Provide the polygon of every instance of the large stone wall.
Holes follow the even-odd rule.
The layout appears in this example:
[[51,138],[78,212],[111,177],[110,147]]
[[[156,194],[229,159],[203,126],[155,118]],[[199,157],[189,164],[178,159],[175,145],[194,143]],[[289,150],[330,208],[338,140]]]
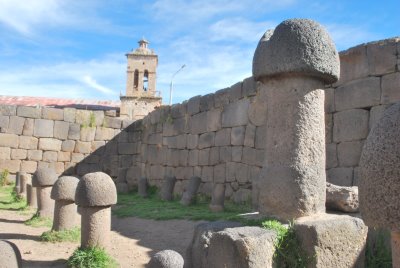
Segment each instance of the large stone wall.
[[[266,93],[258,90],[258,84],[250,77],[228,88],[203,96],[196,96],[180,104],[160,107],[141,120],[130,121],[110,116],[112,112],[78,110],[69,108],[62,109],[4,106],[0,106],[0,170],[7,168],[13,173],[17,171],[34,172],[39,165],[54,165],[58,173],[76,173],[80,175],[93,171],[103,170],[115,178],[119,188],[134,188],[140,176],[146,176],[151,184],[160,186],[164,175],[174,175],[177,179],[175,193],[182,193],[188,179],[194,175],[200,176],[202,180],[200,192],[210,194],[213,182],[226,183],[226,195],[239,203],[251,199],[251,190],[255,183],[264,161],[266,129],[266,105],[259,96]],[[361,45],[340,53],[341,67],[341,80],[325,89],[327,180],[338,185],[358,185],[358,164],[363,144],[371,128],[389,105],[400,100],[400,39],[390,39]],[[95,119],[95,126],[90,127],[91,117]]]

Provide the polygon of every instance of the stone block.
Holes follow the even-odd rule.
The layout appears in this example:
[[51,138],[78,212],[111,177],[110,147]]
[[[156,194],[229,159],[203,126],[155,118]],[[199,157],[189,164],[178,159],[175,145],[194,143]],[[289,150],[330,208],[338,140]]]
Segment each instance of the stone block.
[[332,168],[328,170],[326,175],[327,177],[327,181],[333,184],[341,186],[351,186],[353,185],[352,180],[353,182],[353,168],[349,167],[340,167],[336,168]]
[[361,45],[354,47],[347,50],[339,53],[340,59],[340,78],[336,85],[341,85],[348,81],[354,80],[360,78],[368,76],[369,70],[367,53],[367,49],[365,45]]
[[54,124],[54,138],[65,140],[68,138],[70,128],[70,124],[68,122],[60,121],[55,121]]
[[224,107],[224,109],[222,113],[222,127],[232,127],[246,125],[248,122],[248,117],[247,113],[250,105],[250,103],[248,99],[243,99],[233,103],[232,103]]
[[226,185],[223,183],[213,183],[213,187],[212,192],[211,201],[209,205],[209,208],[211,212],[220,212],[224,211],[224,207],[225,195]]
[[161,145],[163,141],[162,134],[160,133],[153,133],[155,134],[150,134],[148,138],[147,143],[150,144],[156,145],[159,144]]
[[381,119],[384,112],[388,107],[390,105],[380,105],[378,106],[372,107],[370,111],[369,124],[369,130],[371,130],[380,119]]
[[86,154],[91,152],[91,143],[89,142],[76,141],[74,152],[77,153],[82,153]]
[[245,134],[245,130],[246,130],[245,126],[240,126],[238,127],[233,127],[231,130],[231,135],[230,139],[231,141],[231,145],[242,145],[244,144]]
[[62,109],[47,107],[43,107],[42,110],[42,119],[57,120],[61,121],[64,120],[64,110]]
[[37,137],[50,138],[54,137],[54,121],[50,120],[40,119],[35,119],[34,126],[34,136]]
[[197,166],[199,162],[199,154],[198,150],[189,150],[188,157],[188,165],[191,166]]
[[261,126],[256,128],[255,141],[255,148],[258,149],[264,149],[266,148],[267,140],[266,142],[267,136],[267,127],[265,126]]
[[251,123],[256,126],[261,126],[266,124],[267,118],[267,103],[260,98],[256,98],[255,101],[251,102],[251,103],[248,110],[248,116]]
[[228,228],[222,231],[213,233],[210,239],[210,244],[207,250],[208,252],[206,259],[207,266],[192,266],[195,267],[234,267],[249,268],[274,267],[273,257],[275,252],[275,244],[277,236],[276,231],[268,230],[258,227],[237,227],[235,228]]
[[[202,182],[212,182],[213,180],[214,168],[211,166],[204,166],[203,168],[202,166],[201,176]],[[210,197],[211,190],[210,188],[210,191],[207,191],[207,193]]]
[[242,98],[242,89],[243,83],[241,82],[237,82],[237,83],[231,86],[229,90],[229,99],[230,103],[231,103],[235,102],[241,98]]
[[379,77],[369,77],[349,82],[335,89],[335,105],[336,111],[340,111],[352,109],[357,108],[362,108],[374,106],[379,105],[381,96],[380,79]]
[[163,135],[166,136],[172,136],[180,134],[186,133],[187,131],[188,124],[186,118],[180,118],[178,119],[173,119],[172,122],[168,122],[163,124]]
[[358,187],[354,186],[351,187],[339,186],[333,184],[327,183],[326,194],[326,208],[329,210],[338,211],[348,213],[354,213],[359,212],[359,204],[358,191]]
[[224,146],[219,148],[219,161],[223,163],[229,162],[232,161],[232,147],[228,146]]
[[188,162],[189,152],[188,150],[179,150],[179,166],[187,166]]
[[20,136],[19,139],[19,148],[24,149],[37,149],[38,145],[38,138],[27,136]]
[[23,149],[11,149],[11,159],[14,160],[23,160],[27,158],[27,150]]
[[327,143],[331,143],[333,138],[333,114],[330,114],[326,113],[325,116],[325,142]]
[[257,160],[256,158],[257,156],[257,150],[253,148],[248,147],[244,147],[243,149],[242,158],[242,162],[249,165],[254,165]]
[[215,165],[219,163],[219,148],[217,147],[211,147],[210,150],[209,161],[209,165]]
[[365,139],[368,134],[369,113],[367,110],[359,109],[351,109],[353,110],[348,110],[340,112],[334,114],[333,140],[335,142],[351,141]]
[[89,126],[90,123],[91,111],[87,110],[83,110],[77,109],[75,113],[75,122],[80,125],[83,126]]
[[92,141],[91,144],[91,150],[92,152],[97,154],[101,154],[103,153],[105,144],[106,144],[105,141]]
[[[94,111],[92,112],[94,119],[96,127],[97,126],[101,126],[104,122],[105,114],[104,116],[104,111]],[[132,122],[134,122],[130,120],[126,120],[129,121],[124,123]],[[125,125],[124,128],[128,126],[126,125]]]
[[326,168],[328,169],[333,168],[338,166],[337,146],[337,144],[335,143],[328,143],[330,144],[326,144]]
[[314,216],[300,218],[295,221],[294,228],[302,248],[311,259],[310,267],[360,267],[364,267],[364,258],[368,228],[364,224],[361,219],[345,215],[338,215],[322,214]]
[[115,117],[117,116],[117,111],[115,110],[106,110],[105,113],[106,116]]
[[247,97],[256,95],[257,91],[257,83],[254,79],[252,75],[251,77],[246,78],[243,80],[242,87],[242,97]]
[[220,129],[221,129],[221,110],[219,109],[214,109],[207,112],[207,131],[216,131]]
[[80,140],[86,142],[94,141],[96,130],[96,128],[94,127],[81,127],[80,132]]
[[373,42],[367,44],[367,50],[369,69],[369,74],[374,76],[381,75],[388,73],[394,72],[396,71],[397,57],[397,43],[395,39],[390,39],[388,40]]
[[233,193],[232,198],[233,201],[237,204],[248,204],[251,202],[252,198],[252,191],[248,189],[244,189],[242,188],[237,191]]
[[241,146],[233,146],[232,149],[232,161],[235,162],[241,162],[242,160],[243,151],[243,147]]
[[26,118],[25,121],[23,129],[23,135],[27,136],[31,136],[33,135],[34,127],[34,119],[28,118]]
[[358,164],[360,159],[361,153],[364,143],[364,141],[354,141],[350,142],[342,142],[338,144],[337,149],[338,159],[340,168],[341,167],[347,167],[358,166]]
[[0,170],[4,170],[6,169],[11,173],[15,173],[21,170],[20,169],[21,160],[0,160]]
[[197,148],[198,144],[198,140],[199,136],[197,135],[187,134],[187,148],[189,149],[193,149]]
[[7,105],[1,104],[0,107],[0,114],[5,116],[9,116],[16,115],[17,106],[13,105]]
[[200,111],[200,100],[201,96],[196,96],[189,99],[187,105],[187,111],[189,115],[193,115],[199,113]]
[[39,140],[39,144],[38,148],[41,150],[56,151],[60,151],[61,149],[62,141],[56,139],[50,138],[40,138]]
[[10,116],[8,116],[0,115],[0,129],[8,129],[10,118]]
[[67,152],[73,152],[75,148],[75,143],[77,143],[73,140],[64,140],[66,141],[62,141],[62,145],[61,150]]
[[10,134],[0,133],[0,147],[7,147],[14,148],[18,148],[19,144],[19,136],[14,134]]
[[84,160],[84,155],[80,153],[72,153],[71,156],[71,162],[76,163],[78,163]]
[[200,166],[204,166],[209,165],[209,163],[210,149],[208,148],[200,150],[199,151],[199,164]]
[[207,113],[205,112],[204,112],[197,114],[193,115],[193,116],[189,122],[189,130],[190,134],[199,134],[207,132]]
[[215,92],[214,97],[214,106],[215,108],[219,108],[224,106],[228,104],[229,102],[229,88],[224,88],[226,89],[222,89]]
[[169,137],[163,137],[163,143],[162,143],[163,145],[169,147],[167,148],[176,149],[178,148],[178,140],[177,136],[173,136]]
[[230,145],[231,137],[231,129],[229,128],[225,128],[216,132],[215,139],[215,146],[223,146]]
[[188,247],[186,253],[185,267],[200,267],[204,268],[207,267],[211,267],[208,262],[208,258],[210,251],[210,242],[213,235],[218,232],[224,230],[228,228],[232,228],[241,226],[241,224],[236,222],[218,221],[212,222],[201,223],[195,226],[193,238]]
[[[178,104],[173,104],[171,108],[171,115],[173,119],[180,118],[184,117],[187,111],[187,103],[180,103]],[[155,113],[156,115],[158,111],[156,111]],[[157,119],[156,121],[158,121]]]
[[382,90],[381,103],[384,104],[389,104],[394,103],[400,101],[400,72],[396,72],[396,73],[389,74],[382,77]]
[[21,164],[21,170],[19,171],[29,173],[34,173],[37,169],[37,162],[35,161],[22,161]]
[[323,91],[325,92],[325,113],[333,113],[335,110],[335,89],[333,88],[327,88]]
[[114,129],[106,127],[97,127],[96,131],[95,138],[96,141],[111,140],[114,138],[114,133],[115,135]]
[[120,129],[122,125],[122,122],[120,118],[110,117],[106,116],[104,119],[104,125],[109,128]]
[[75,122],[76,110],[75,108],[64,108],[64,121],[73,123]]
[[11,149],[8,147],[0,147],[0,160],[10,160],[11,158]]
[[25,118],[17,116],[10,116],[9,118],[9,122],[8,127],[6,131],[6,133],[21,135],[23,133],[23,129],[25,121]]
[[198,148],[200,149],[207,148],[213,146],[214,146],[215,140],[215,132],[209,132],[207,133],[201,134],[199,138],[198,144]]
[[27,159],[30,160],[37,161],[41,161],[43,156],[43,152],[40,150],[28,150],[27,155]]
[[22,106],[18,106],[17,109],[17,115],[20,116],[24,117],[31,118],[39,119],[41,116],[41,108],[32,107]]
[[71,161],[71,152],[66,152],[60,151],[58,152],[57,161],[62,162],[67,162]]
[[244,146],[250,147],[254,147],[255,145],[256,127],[253,125],[252,124],[248,124],[246,127],[244,141]]
[[215,166],[214,167],[213,179],[214,183],[223,183],[225,182],[226,174],[226,165],[224,162],[223,164],[219,164]]
[[208,111],[214,107],[214,94],[206,94],[208,95],[201,96],[200,101],[200,112]]
[[119,154],[128,155],[134,154],[138,153],[138,148],[136,143],[118,143],[118,152]]
[[45,151],[43,154],[43,159],[41,159],[45,162],[57,162],[58,157],[58,153],[53,151]]

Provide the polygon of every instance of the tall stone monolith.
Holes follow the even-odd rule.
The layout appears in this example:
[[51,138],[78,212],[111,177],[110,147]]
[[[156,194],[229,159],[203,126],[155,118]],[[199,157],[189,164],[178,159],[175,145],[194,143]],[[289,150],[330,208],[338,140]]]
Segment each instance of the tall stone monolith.
[[276,217],[284,220],[288,220],[325,211],[325,198],[326,176],[325,172],[324,91],[325,85],[338,81],[340,65],[338,53],[332,40],[324,28],[316,22],[306,19],[290,19],[279,24],[275,30],[266,32],[258,44],[253,60],[253,74],[255,79],[260,82],[259,87],[267,105],[266,142],[266,160],[260,178],[260,190],[258,202],[260,213]]
[[361,215],[367,226],[371,227],[382,228],[391,230],[392,257],[393,267],[400,267],[400,201],[399,197],[400,189],[400,102],[388,107],[379,122],[377,122],[369,134],[364,145],[360,160],[360,165],[359,198]]

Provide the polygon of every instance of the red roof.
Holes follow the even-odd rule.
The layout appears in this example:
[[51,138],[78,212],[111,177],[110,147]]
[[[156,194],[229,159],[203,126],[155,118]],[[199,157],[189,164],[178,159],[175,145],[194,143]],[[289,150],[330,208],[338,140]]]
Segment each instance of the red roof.
[[69,99],[53,98],[41,97],[19,96],[8,96],[0,95],[0,104],[10,105],[31,106],[42,106],[62,108],[67,107],[79,108],[83,109],[104,110],[110,110],[119,109],[120,105],[120,101],[95,100],[79,99]]

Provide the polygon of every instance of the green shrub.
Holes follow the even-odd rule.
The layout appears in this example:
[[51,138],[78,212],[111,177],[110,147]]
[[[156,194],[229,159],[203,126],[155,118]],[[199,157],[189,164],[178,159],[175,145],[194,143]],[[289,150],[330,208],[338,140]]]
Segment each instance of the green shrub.
[[[386,245],[385,240],[385,230],[376,230],[376,238],[375,243],[367,243],[366,254],[366,268],[392,268],[392,263],[391,248]],[[390,234],[387,234],[388,239],[390,236]],[[372,240],[367,241],[372,242]]]
[[9,184],[9,182],[8,177],[9,173],[8,169],[4,169],[0,174],[0,186],[5,186]]
[[75,268],[109,268],[118,267],[118,265],[114,259],[110,256],[101,248],[94,247],[92,248],[82,249],[80,248],[76,249],[68,260],[68,266]]
[[81,232],[79,227],[77,227],[68,230],[54,231],[53,230],[44,232],[40,237],[42,241],[47,242],[54,242],[52,243],[59,242],[79,242],[81,235],[80,237]]
[[0,209],[9,210],[23,210],[27,209],[27,203],[25,199],[21,196],[18,195],[14,190],[15,184],[10,184],[12,185],[6,185],[2,187],[0,187]]
[[44,217],[40,217],[38,213],[36,213],[28,220],[24,222],[25,224],[26,225],[34,227],[51,227],[52,225],[52,219],[50,218]]

